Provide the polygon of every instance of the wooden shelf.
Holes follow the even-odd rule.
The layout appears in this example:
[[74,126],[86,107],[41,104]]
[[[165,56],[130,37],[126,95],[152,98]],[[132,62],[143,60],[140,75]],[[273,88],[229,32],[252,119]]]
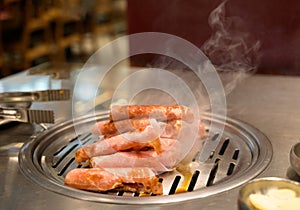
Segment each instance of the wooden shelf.
[[40,45],[39,45],[33,48],[29,49],[27,49],[25,54],[24,56],[26,60],[30,60],[30,61],[42,56],[48,55],[52,53],[52,48],[50,44],[42,44]]
[[[10,59],[10,63],[15,65],[14,69],[17,71],[26,69],[30,67],[34,60],[47,56],[50,60],[48,61],[65,62],[67,59],[67,48],[72,49],[72,44],[77,44],[79,50],[75,54],[85,58],[91,53],[84,50],[84,34],[91,34],[94,42],[98,43],[99,36],[110,37],[116,35],[116,24],[123,21],[111,19],[118,17],[119,12],[119,6],[116,10],[115,6],[116,0],[101,0],[93,1],[92,7],[87,11],[89,19],[82,19],[82,16],[74,15],[71,11],[67,11],[66,8],[82,8],[81,1],[72,1],[72,5],[59,0],[41,0],[37,1],[31,0],[4,0],[4,2],[16,6],[13,15],[14,20],[18,20],[18,24],[14,24],[14,28],[8,26],[7,30],[15,34],[13,39],[8,32],[6,37],[9,41],[5,46]],[[5,65],[5,60],[1,54],[0,48],[0,68]]]
[[64,49],[71,46],[72,44],[80,41],[81,39],[81,35],[77,34],[73,34],[66,37],[62,38],[58,41],[59,48],[63,48]]

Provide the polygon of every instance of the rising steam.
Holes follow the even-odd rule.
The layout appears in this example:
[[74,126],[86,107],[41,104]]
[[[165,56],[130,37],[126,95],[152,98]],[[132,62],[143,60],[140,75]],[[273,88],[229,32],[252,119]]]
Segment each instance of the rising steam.
[[[260,56],[259,52],[260,46],[260,42],[254,38],[245,26],[244,21],[239,17],[227,17],[225,11],[227,1],[224,1],[216,8],[211,12],[208,19],[208,23],[212,31],[211,37],[202,45],[201,49],[208,58],[218,72],[224,86],[225,92],[228,95],[236,86],[236,85],[255,72],[259,64]],[[186,66],[183,66],[179,63],[169,58],[159,56],[153,60],[147,67],[156,67],[164,69],[170,69],[174,74],[178,73],[182,78],[191,88],[194,92],[199,102],[201,110],[209,110],[210,104],[205,88],[199,82],[194,79],[195,75],[190,71],[186,71]],[[167,100],[167,97],[157,97],[161,99],[158,103],[167,104],[169,103],[161,100]],[[171,42],[166,44],[168,45],[175,44]],[[205,71],[205,65],[201,70]],[[150,99],[149,99],[152,104],[154,102]],[[143,102],[147,101],[145,97]]]
[[242,19],[238,17],[226,17],[225,8],[227,1],[220,4],[217,8],[212,11],[208,19],[208,22],[212,30],[212,36],[201,46],[202,50],[208,57],[220,74],[226,93],[230,93],[234,88],[236,84],[255,72],[259,63],[260,55],[259,57],[260,42],[254,39],[244,26],[244,23]]

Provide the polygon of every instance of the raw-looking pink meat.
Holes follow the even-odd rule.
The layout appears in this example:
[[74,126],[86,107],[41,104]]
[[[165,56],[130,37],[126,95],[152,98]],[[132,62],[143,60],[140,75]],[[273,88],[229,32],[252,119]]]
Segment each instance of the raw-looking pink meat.
[[73,169],[66,175],[65,180],[65,185],[75,188],[84,190],[97,191],[103,192],[104,191],[114,190],[131,191],[129,192],[147,193],[162,194],[162,185],[159,181],[155,171],[152,169],[144,167],[138,168],[111,168],[107,169],[99,168],[89,168]]
[[138,131],[130,132],[122,134],[101,140],[90,145],[85,146],[81,148],[77,151],[75,155],[75,159],[79,164],[87,160],[92,157],[96,156],[105,155],[111,154],[119,151],[132,150],[138,151],[148,149],[154,149],[159,155],[161,152],[160,136],[162,129],[157,121],[153,119],[151,125],[147,126],[142,132]]
[[161,139],[162,153],[158,155],[154,150],[141,151],[119,152],[109,155],[100,156],[92,157],[90,160],[90,166],[94,168],[94,167],[107,168],[114,167],[112,168],[125,167],[147,167],[152,168],[160,172],[164,172],[173,170],[177,163],[178,165],[179,152],[181,145],[177,140],[171,139]]
[[123,137],[122,135],[117,135],[119,136],[115,136],[108,139],[100,140],[92,144],[83,147],[77,150],[75,154],[75,159],[78,164],[80,164],[93,157],[98,156],[107,155],[115,153],[121,151],[131,150],[135,151],[144,150],[152,148],[152,149],[155,148],[157,153],[161,153],[161,149],[160,138],[158,138],[150,142],[141,142],[128,140],[128,139]]

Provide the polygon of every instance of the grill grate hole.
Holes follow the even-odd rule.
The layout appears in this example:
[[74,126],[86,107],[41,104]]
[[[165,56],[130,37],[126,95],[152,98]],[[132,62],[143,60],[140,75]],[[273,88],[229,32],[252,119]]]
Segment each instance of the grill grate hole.
[[58,176],[62,176],[67,169],[72,163],[75,159],[76,158],[72,158],[62,169],[58,174]]
[[80,133],[79,135],[69,141],[71,143],[75,141],[76,140],[81,137]]
[[169,190],[169,195],[175,194],[177,188],[181,178],[181,176],[176,176],[171,187],[170,192]]
[[223,144],[219,152],[219,155],[224,155],[225,152],[229,144],[230,140],[228,139],[226,139]]
[[215,153],[215,151],[211,151],[211,153],[209,157],[209,159],[212,159]]
[[[79,135],[75,138],[74,138],[68,142],[70,142],[69,144],[64,146],[52,155],[54,156],[52,167],[55,168],[61,163],[63,159],[64,159],[74,150],[79,146],[82,145],[86,144],[87,142],[91,140],[91,133],[88,133],[88,134],[81,138],[78,138],[82,136],[80,135]],[[78,140],[78,142],[76,141],[74,140]]]
[[78,138],[77,137],[79,144],[84,145],[85,144],[92,139],[92,136],[91,135],[93,134],[89,133],[87,135],[82,138],[79,138],[81,136],[78,136]]
[[215,133],[213,137],[212,136],[211,141],[214,141],[218,138],[220,134],[219,133]]
[[228,176],[232,175],[233,171],[234,171],[235,165],[234,163],[230,163],[227,173],[227,177]]
[[212,169],[209,175],[208,180],[206,186],[209,187],[207,186],[212,186],[218,170],[219,164],[220,159],[216,159],[215,164]]
[[52,155],[55,156],[56,156],[62,152],[67,146],[66,144],[65,146],[64,146],[59,150]]
[[57,162],[53,163],[52,167],[55,168],[59,165],[64,158],[75,149],[78,145],[79,144],[76,144],[74,145],[64,153],[62,155],[58,160]]
[[117,195],[119,196],[123,196],[124,192],[125,191],[118,191]]
[[235,151],[232,158],[233,160],[237,160],[239,156],[239,152],[241,152],[239,150],[235,150]]
[[187,191],[189,192],[193,191],[199,176],[200,172],[200,171],[197,170],[194,172],[189,185]]

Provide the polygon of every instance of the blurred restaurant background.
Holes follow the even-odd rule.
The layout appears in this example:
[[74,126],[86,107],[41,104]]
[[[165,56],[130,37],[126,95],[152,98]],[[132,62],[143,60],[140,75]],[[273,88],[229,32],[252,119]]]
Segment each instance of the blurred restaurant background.
[[59,63],[64,62],[80,62],[84,63],[89,56],[99,48],[113,39],[126,33],[126,0],[20,0],[1,0],[0,3],[0,67],[0,77],[7,76],[29,68],[36,65],[47,62]]
[[[218,0],[210,1],[200,0],[142,0],[12,0],[0,0],[0,77],[4,77],[46,62],[56,63],[67,62],[78,62],[83,63],[98,49],[118,37],[128,34],[150,31],[162,32],[176,35],[191,42],[203,50],[203,44],[212,37],[218,33],[219,22],[212,26],[209,22],[209,14],[224,1]],[[222,49],[216,49],[222,51],[222,56],[206,54],[212,62],[218,64],[222,57],[231,46],[233,39],[247,38],[244,43],[247,49],[253,49],[249,44],[257,42],[259,48],[254,57],[259,59],[256,73],[290,75],[299,75],[300,59],[300,4],[295,0],[288,0],[284,3],[280,0],[246,1],[231,0],[226,2],[226,11],[220,17],[228,34],[229,40],[223,38],[224,45]],[[140,66],[147,63],[147,56],[131,58],[131,64]],[[237,59],[234,56],[231,60]]]

